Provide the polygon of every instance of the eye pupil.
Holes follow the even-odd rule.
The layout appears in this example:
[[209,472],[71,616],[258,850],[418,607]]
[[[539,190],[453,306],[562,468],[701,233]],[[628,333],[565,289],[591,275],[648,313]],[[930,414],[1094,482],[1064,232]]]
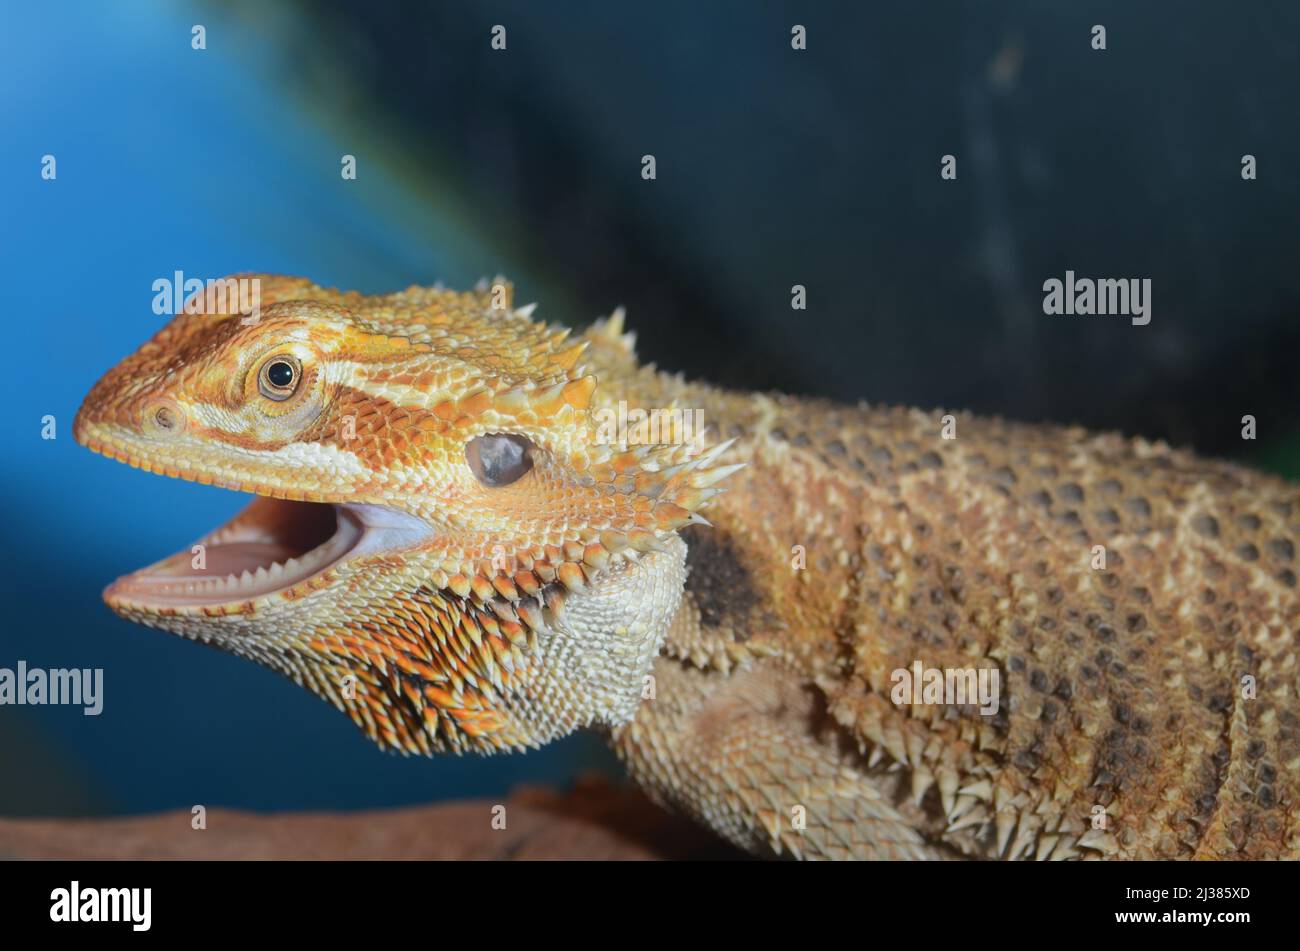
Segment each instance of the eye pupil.
[[274,387],[287,387],[293,381],[294,371],[291,365],[283,361],[275,361],[267,368],[267,379]]
[[534,445],[525,437],[509,434],[491,434],[477,437],[470,441],[466,448],[466,458],[476,478],[487,487],[501,487],[515,482],[532,468],[533,463],[530,451]]
[[302,378],[301,365],[296,357],[288,356],[275,356],[262,364],[258,372],[257,383],[259,391],[264,398],[279,402],[288,400],[298,388]]

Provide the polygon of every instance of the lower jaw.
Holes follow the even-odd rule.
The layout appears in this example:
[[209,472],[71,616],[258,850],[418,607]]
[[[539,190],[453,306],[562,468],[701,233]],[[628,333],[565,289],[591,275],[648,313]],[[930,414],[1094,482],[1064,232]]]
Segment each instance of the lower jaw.
[[394,540],[414,540],[428,531],[423,523],[403,514],[371,507],[295,501],[258,497],[239,515],[189,548],[117,580],[104,591],[104,599],[116,612],[133,614],[231,613],[263,599],[292,595],[297,587],[322,580],[343,561]]

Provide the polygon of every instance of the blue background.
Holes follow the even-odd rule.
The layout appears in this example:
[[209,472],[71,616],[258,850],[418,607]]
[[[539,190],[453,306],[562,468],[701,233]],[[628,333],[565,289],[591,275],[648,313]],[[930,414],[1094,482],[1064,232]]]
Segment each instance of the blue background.
[[[0,666],[103,667],[105,711],[93,719],[70,707],[0,708],[0,814],[88,814],[221,805],[266,809],[361,807],[503,793],[520,781],[555,783],[612,762],[593,739],[579,736],[525,756],[407,760],[378,752],[345,718],[267,670],[113,618],[98,595],[110,579],[172,552],[238,511],[244,496],[140,473],[77,447],[69,425],[93,380],[156,331],[152,284],[159,277],[278,271],[368,293],[507,273],[543,317],[576,326],[625,303],[644,358],[719,383],[859,400],[946,406],[1144,434],[1294,476],[1300,473],[1300,269],[1296,268],[1300,149],[1295,114],[1300,7],[1252,3],[1248,19],[1228,3],[1077,4],[1067,11],[1027,2],[898,5],[746,3],[248,3],[5,3],[0,14],[0,302],[4,544],[0,546]],[[1154,321],[1054,320],[1041,315],[1041,282],[1071,269],[1082,275],[1152,278]],[[958,155],[958,181],[939,180],[939,155]],[[1240,155],[1258,155],[1260,180],[1241,182]],[[790,50],[790,24],[808,26],[809,50]],[[1260,440],[1240,441],[1242,414],[1259,418]],[[1107,51],[1089,49],[1091,24],[1108,26]],[[809,310],[790,311],[793,283],[808,287]],[[508,51],[490,50],[489,29],[507,25]],[[358,180],[340,179],[342,154],[358,156]],[[659,179],[640,179],[640,157],[656,154]],[[207,50],[190,49],[192,24],[207,26]],[[40,178],[44,154],[57,157],[58,180]],[[40,439],[43,416],[57,419],[58,439]]]
[[[233,515],[248,502],[244,495],[148,475],[89,453],[71,439],[71,422],[89,384],[168,319],[152,314],[153,281],[178,269],[201,278],[248,270],[307,275],[373,293],[441,279],[456,287],[496,273],[524,274],[516,259],[487,245],[436,196],[416,195],[372,158],[373,137],[327,130],[271,75],[276,59],[257,34],[209,8],[190,10],[183,4],[82,4],[6,5],[1,55],[0,114],[4,116],[4,321],[7,353],[17,357],[5,378],[2,578],[8,610],[0,640],[0,666],[104,668],[104,709],[96,718],[70,707],[0,707],[0,810],[41,814],[156,810],[199,803],[260,808],[338,808],[502,793],[519,780],[559,781],[600,755],[594,739],[576,738],[524,757],[408,759],[379,752],[349,722],[303,690],[247,662],[121,621],[104,608],[98,593],[112,579],[177,549]],[[198,21],[208,27],[207,51],[190,50],[190,27]],[[341,180],[340,155],[359,155],[358,181]],[[57,158],[57,180],[42,181],[38,163],[47,152]],[[40,439],[41,419],[48,413],[58,421],[55,441]]]

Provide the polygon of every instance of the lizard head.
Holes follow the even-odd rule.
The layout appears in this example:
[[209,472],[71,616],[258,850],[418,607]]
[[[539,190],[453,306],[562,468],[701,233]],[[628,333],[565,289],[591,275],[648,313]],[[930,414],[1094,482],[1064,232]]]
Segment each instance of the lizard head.
[[469,293],[417,288],[385,297],[336,292],[293,277],[244,276],[260,287],[260,314],[246,316],[211,298],[189,307],[95,385],[75,419],[75,438],[90,449],[148,471],[252,493],[256,498],[239,516],[168,558],[119,579],[104,591],[109,607],[131,620],[204,642],[275,668],[343,710],[379,745],[411,753],[518,748],[539,745],[581,726],[626,723],[639,701],[647,674],[682,595],[685,545],[677,536],[734,467],[714,464],[725,445],[634,445],[604,440],[592,417],[597,378],[582,361],[587,345],[513,307],[504,282]]

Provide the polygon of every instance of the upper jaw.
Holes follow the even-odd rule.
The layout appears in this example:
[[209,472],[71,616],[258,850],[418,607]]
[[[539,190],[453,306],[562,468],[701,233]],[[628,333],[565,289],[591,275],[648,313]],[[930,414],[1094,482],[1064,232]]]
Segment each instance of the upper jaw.
[[291,478],[267,478],[267,472],[275,470],[275,457],[242,456],[195,440],[181,442],[184,433],[158,442],[125,432],[119,427],[90,424],[79,415],[73,431],[77,442],[94,452],[144,471],[179,479],[284,500],[348,504],[357,493],[348,491],[347,475],[367,479],[371,474],[361,469],[359,463],[338,453],[327,455],[328,450],[316,446],[319,457],[306,460],[330,472],[339,483],[333,486],[296,482]]

